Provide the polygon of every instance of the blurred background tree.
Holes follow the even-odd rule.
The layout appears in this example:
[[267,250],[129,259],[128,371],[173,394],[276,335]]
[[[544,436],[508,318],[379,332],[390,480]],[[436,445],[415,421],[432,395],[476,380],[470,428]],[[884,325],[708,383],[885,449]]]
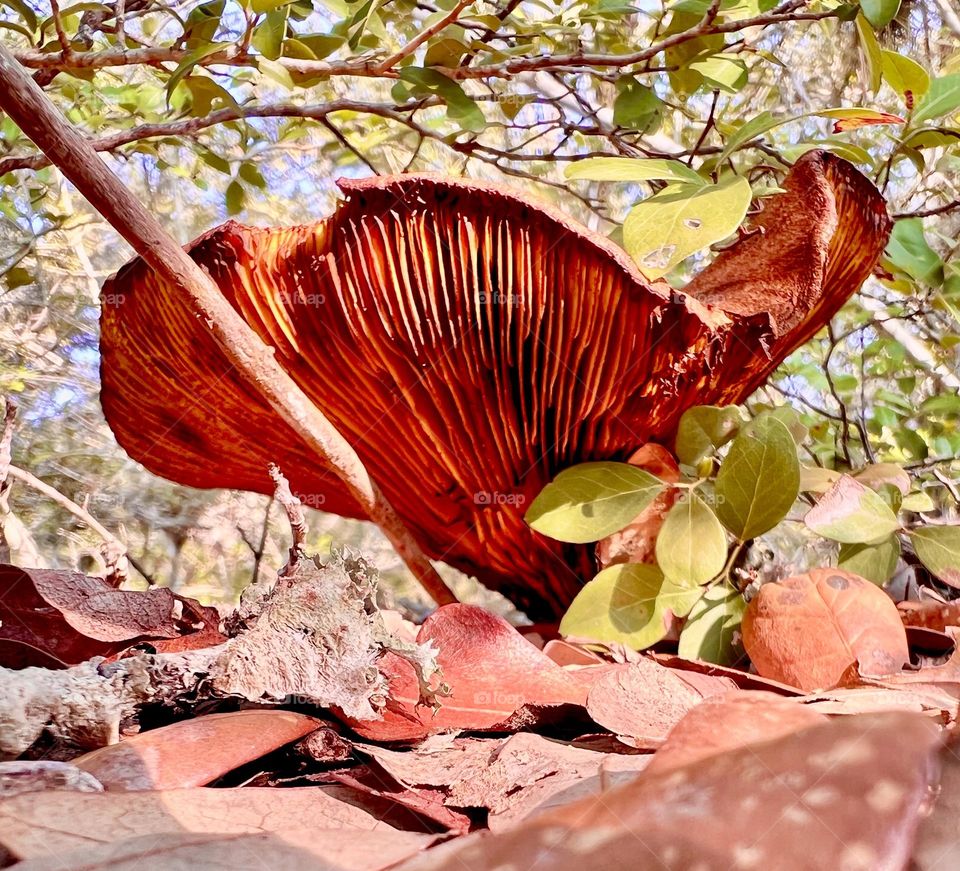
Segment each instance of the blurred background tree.
[[[789,402],[814,434],[809,461],[833,469],[891,460],[908,467],[922,496],[911,506],[933,522],[955,519],[960,499],[960,379],[957,374],[960,307],[960,15],[951,0],[676,0],[501,0],[494,2],[387,0],[172,0],[122,0],[65,5],[49,0],[0,0],[0,36],[69,118],[90,136],[111,166],[174,234],[184,242],[230,216],[255,224],[297,223],[321,218],[333,209],[336,177],[432,170],[523,186],[622,243],[622,219],[636,203],[661,189],[670,176],[576,170],[578,160],[601,156],[680,161],[708,183],[731,171],[750,181],[756,201],[775,190],[789,164],[809,148],[825,148],[853,162],[882,188],[898,221],[881,270],[818,337],[790,358],[749,406]],[[13,461],[51,485],[119,536],[147,577],[209,600],[231,601],[252,576],[281,564],[286,535],[281,518],[260,495],[189,490],[158,479],[130,461],[114,441],[98,404],[98,288],[132,253],[6,118],[0,115],[0,389],[22,410]],[[5,501],[24,532],[14,543],[23,561],[89,568],[98,561],[98,538],[86,523],[17,480]],[[372,553],[401,590],[410,590],[399,560],[370,525],[317,514],[312,548],[347,545]],[[707,250],[654,264],[677,287],[711,255]],[[743,213],[723,217],[732,232]]]

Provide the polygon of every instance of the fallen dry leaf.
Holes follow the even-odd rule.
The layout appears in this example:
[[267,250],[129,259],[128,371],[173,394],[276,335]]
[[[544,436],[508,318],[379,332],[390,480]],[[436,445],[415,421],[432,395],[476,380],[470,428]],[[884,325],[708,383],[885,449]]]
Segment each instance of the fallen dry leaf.
[[687,713],[672,729],[662,747],[656,752],[647,769],[649,773],[675,769],[730,750],[780,738],[797,731],[826,722],[825,716],[805,707],[799,702],[766,691],[738,691],[707,698]]
[[960,626],[960,601],[942,602],[931,599],[921,601],[904,601],[896,604],[902,620],[906,626],[921,627],[938,631],[942,631],[948,627],[955,627]]
[[159,839],[156,835],[143,836],[26,861],[16,866],[24,871],[63,871],[68,868],[86,871],[144,871],[161,868],[165,871],[195,871],[199,868],[227,868],[237,871],[281,868],[285,871],[377,871],[395,864],[420,851],[431,842],[431,836],[383,828],[358,838],[355,832],[310,827],[256,834],[224,834],[169,832]]
[[522,731],[505,739],[456,738],[449,746],[436,750],[416,748],[408,751],[391,750],[371,745],[359,745],[357,749],[373,758],[399,782],[413,788],[433,787],[443,788],[447,806],[468,809],[487,809],[490,830],[501,830],[555,802],[565,802],[596,793],[623,779],[632,777],[646,767],[649,757],[622,753],[598,752]]
[[[682,492],[674,488],[666,488],[633,520],[621,530],[599,541],[596,547],[596,554],[601,569],[614,564],[634,562],[640,563],[653,562],[656,539],[666,515]],[[626,462],[645,470],[667,483],[676,483],[680,478],[679,468],[673,455],[664,447],[655,443],[648,443],[637,450]]]
[[[562,796],[568,801],[586,794],[597,793],[625,779],[631,779],[646,767],[650,758],[640,755],[606,754],[575,747],[524,731],[512,736],[504,742],[489,761],[487,766],[475,775],[452,783],[447,803],[456,807],[489,809],[488,826],[492,831],[500,831],[510,827]],[[571,796],[572,788],[585,782],[590,781],[585,791]]]
[[714,871],[749,868],[801,871],[836,869],[868,871],[906,867],[919,816],[935,776],[940,737],[935,726],[919,715],[896,713],[842,718],[757,745],[722,753],[671,771],[643,773],[632,782],[544,814],[503,834],[476,834],[418,856],[401,865],[398,871],[475,871],[535,867],[561,871],[581,871],[589,862],[606,871],[632,871],[638,867]]
[[[95,843],[109,843],[144,835],[191,832],[210,834],[249,834],[300,828],[307,822],[319,829],[349,829],[355,842],[362,842],[368,832],[393,829],[363,810],[332,798],[319,787],[291,789],[252,788],[234,789],[203,788],[157,792],[93,793],[55,791],[25,794],[0,800],[0,845],[17,858],[54,856]],[[356,837],[362,830],[364,838]]]
[[580,645],[561,639],[552,639],[543,648],[544,654],[558,664],[564,667],[571,666],[584,666],[600,664],[604,661],[598,654]]
[[645,657],[634,662],[602,667],[599,676],[592,682],[587,699],[587,709],[593,721],[617,735],[628,745],[640,748],[655,749],[660,746],[671,729],[693,708],[707,696],[736,688],[728,678],[675,671]]
[[452,741],[435,749],[426,742],[409,750],[394,750],[371,744],[355,744],[358,752],[372,758],[399,783],[409,786],[423,786],[446,787],[480,775],[496,755],[507,739],[499,738],[455,737]]
[[386,653],[378,664],[389,683],[388,701],[382,720],[345,720],[364,738],[380,741],[412,740],[443,731],[488,729],[498,726],[506,727],[513,716],[523,709],[585,703],[585,691],[581,683],[524,638],[503,619],[475,606],[456,604],[440,608],[428,617],[416,638],[420,644],[432,642],[439,651],[437,658],[445,681],[452,689],[451,695],[442,699],[437,713],[419,704],[419,687],[412,665],[394,654]]
[[821,568],[774,583],[764,584],[748,606],[742,624],[744,646],[756,669],[761,675],[811,691],[835,686],[853,665],[861,675],[877,676],[896,673],[910,660],[905,631],[895,605],[883,590],[854,574],[833,568]]
[[215,610],[178,596],[168,589],[156,588],[146,591],[125,591],[114,588],[101,579],[63,570],[29,569],[0,564],[0,665],[11,668],[21,668],[33,665],[54,668],[83,662],[94,656],[110,656],[141,640],[174,639],[204,631],[215,631],[219,618]]
[[107,790],[166,790],[202,786],[244,764],[305,736],[325,725],[323,720],[290,711],[265,709],[237,711],[203,716],[179,722],[132,736],[117,743],[92,751],[72,761],[75,765],[96,777]]
[[438,832],[447,831],[453,834],[464,834],[472,828],[470,817],[447,806],[445,802],[446,792],[438,788],[405,786],[399,783],[383,770],[375,766],[361,766],[347,770],[323,773],[309,779],[336,784],[324,788],[331,796],[360,808],[398,828],[421,832]]
[[797,696],[803,694],[797,687],[747,672],[728,666],[682,658],[675,654],[651,652],[646,654],[659,663],[673,670],[710,676],[727,678],[736,686],[744,690],[766,691],[785,696]]

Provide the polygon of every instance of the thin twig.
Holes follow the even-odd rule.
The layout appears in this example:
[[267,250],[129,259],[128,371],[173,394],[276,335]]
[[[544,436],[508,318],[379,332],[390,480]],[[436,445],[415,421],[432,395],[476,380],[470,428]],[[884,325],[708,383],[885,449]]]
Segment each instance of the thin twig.
[[287,563],[279,572],[279,576],[289,576],[295,572],[305,554],[304,543],[306,538],[307,528],[301,501],[292,494],[288,481],[277,465],[271,463],[268,467],[268,472],[275,485],[274,500],[279,503],[284,510],[290,524],[292,540]]
[[474,0],[460,0],[457,4],[444,16],[432,25],[422,30],[418,35],[381,63],[376,71],[380,74],[386,73],[407,57],[411,55],[428,40],[454,22],[460,14]]
[[73,53],[70,40],[66,32],[63,24],[61,11],[59,5],[58,0],[50,0],[52,16],[56,32],[61,48],[61,54],[64,62],[68,62],[71,60]]
[[129,554],[125,545],[85,509],[55,488],[25,470],[11,464],[8,468],[9,476],[18,480],[61,506],[95,532],[109,549],[105,554],[119,554],[114,560],[114,565],[118,565],[120,556],[124,556],[127,560],[144,578],[152,586],[156,581]]

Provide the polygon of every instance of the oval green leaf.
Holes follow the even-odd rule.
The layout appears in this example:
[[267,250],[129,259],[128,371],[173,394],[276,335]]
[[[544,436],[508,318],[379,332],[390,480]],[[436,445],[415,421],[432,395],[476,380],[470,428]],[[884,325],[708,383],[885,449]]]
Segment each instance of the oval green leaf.
[[656,541],[656,561],[666,577],[678,584],[688,586],[702,584],[712,579],[723,570],[727,556],[727,540],[723,528],[712,509],[693,492],[687,494],[674,505],[666,516]]
[[727,529],[741,541],[749,540],[771,529],[786,516],[799,494],[800,468],[795,442],[788,428],[778,419],[770,415],[761,415],[742,429],[734,440],[729,452],[722,464],[716,480],[717,514]]
[[685,659],[698,660],[724,665],[735,665],[741,661],[744,655],[739,631],[746,605],[741,593],[725,585],[718,585],[709,589],[692,609],[679,638],[678,654]]
[[607,462],[594,462],[577,465],[563,471],[538,495],[526,513],[525,520],[532,528],[545,535],[564,542],[581,543],[596,541],[621,529],[643,511],[664,488],[663,482],[644,470],[625,463]]
[[883,76],[888,83],[902,98],[908,93],[912,94],[913,99],[920,100],[927,92],[930,86],[930,77],[923,67],[915,61],[896,52],[888,50],[881,50],[881,57]]
[[649,279],[660,277],[688,256],[731,235],[741,225],[751,201],[751,190],[746,178],[736,177],[714,185],[696,187],[690,184],[672,184],[639,204],[629,213],[623,226],[624,246]]
[[681,182],[704,187],[707,183],[692,169],[679,161],[663,159],[642,159],[611,157],[595,157],[577,161],[566,168],[565,175],[568,180],[585,179],[597,181],[644,181],[657,180]]
[[900,524],[896,516],[882,496],[848,475],[844,475],[837,482],[817,503],[807,514],[804,519],[806,525],[812,531],[826,538],[843,543],[854,544],[880,542],[898,529]]
[[910,539],[917,556],[928,570],[940,580],[953,587],[960,588],[960,526],[926,526],[911,531]]
[[896,569],[901,551],[898,535],[892,535],[877,544],[842,544],[839,552],[838,567],[860,576],[878,585],[882,585],[890,579]]
[[644,564],[621,564],[606,569],[585,585],[571,604],[559,625],[560,634],[606,642],[621,643],[638,650],[651,646],[661,640],[667,633],[667,611],[682,617],[688,613],[702,594],[701,588],[682,588],[667,581],[656,566]]
[[918,126],[929,120],[940,118],[955,111],[960,105],[960,73],[935,78],[931,81],[929,89],[924,98],[916,108],[912,120],[913,125]]
[[899,10],[902,0],[861,0],[860,6],[865,17],[876,30],[887,26],[893,19]]
[[693,466],[704,456],[727,443],[736,435],[744,419],[737,406],[699,406],[686,410],[679,421],[675,443],[675,453],[680,462]]

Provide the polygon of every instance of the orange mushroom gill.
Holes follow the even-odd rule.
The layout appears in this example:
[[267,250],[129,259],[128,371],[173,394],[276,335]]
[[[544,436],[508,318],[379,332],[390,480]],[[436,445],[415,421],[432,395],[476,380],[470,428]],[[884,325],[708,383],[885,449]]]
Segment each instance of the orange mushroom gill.
[[[424,550],[504,592],[535,619],[560,614],[594,570],[592,548],[556,543],[532,531],[522,520],[527,505],[557,472],[580,461],[625,458],[644,442],[669,440],[684,409],[697,404],[742,401],[785,357],[822,327],[869,274],[885,244],[890,224],[879,192],[847,163],[825,152],[811,152],[798,161],[785,182],[786,192],[769,201],[751,229],[681,292],[648,281],[623,251],[554,210],[498,186],[416,175],[339,182],[346,196],[332,217],[313,225],[276,229],[251,228],[230,222],[198,238],[187,249],[308,396],[344,434]],[[272,492],[267,463],[277,462],[305,504],[354,518],[363,515],[334,472],[313,456],[259,394],[233,370],[208,329],[171,286],[136,258],[104,286],[102,317],[102,403],[108,421],[125,451],[153,472],[185,485]]]

